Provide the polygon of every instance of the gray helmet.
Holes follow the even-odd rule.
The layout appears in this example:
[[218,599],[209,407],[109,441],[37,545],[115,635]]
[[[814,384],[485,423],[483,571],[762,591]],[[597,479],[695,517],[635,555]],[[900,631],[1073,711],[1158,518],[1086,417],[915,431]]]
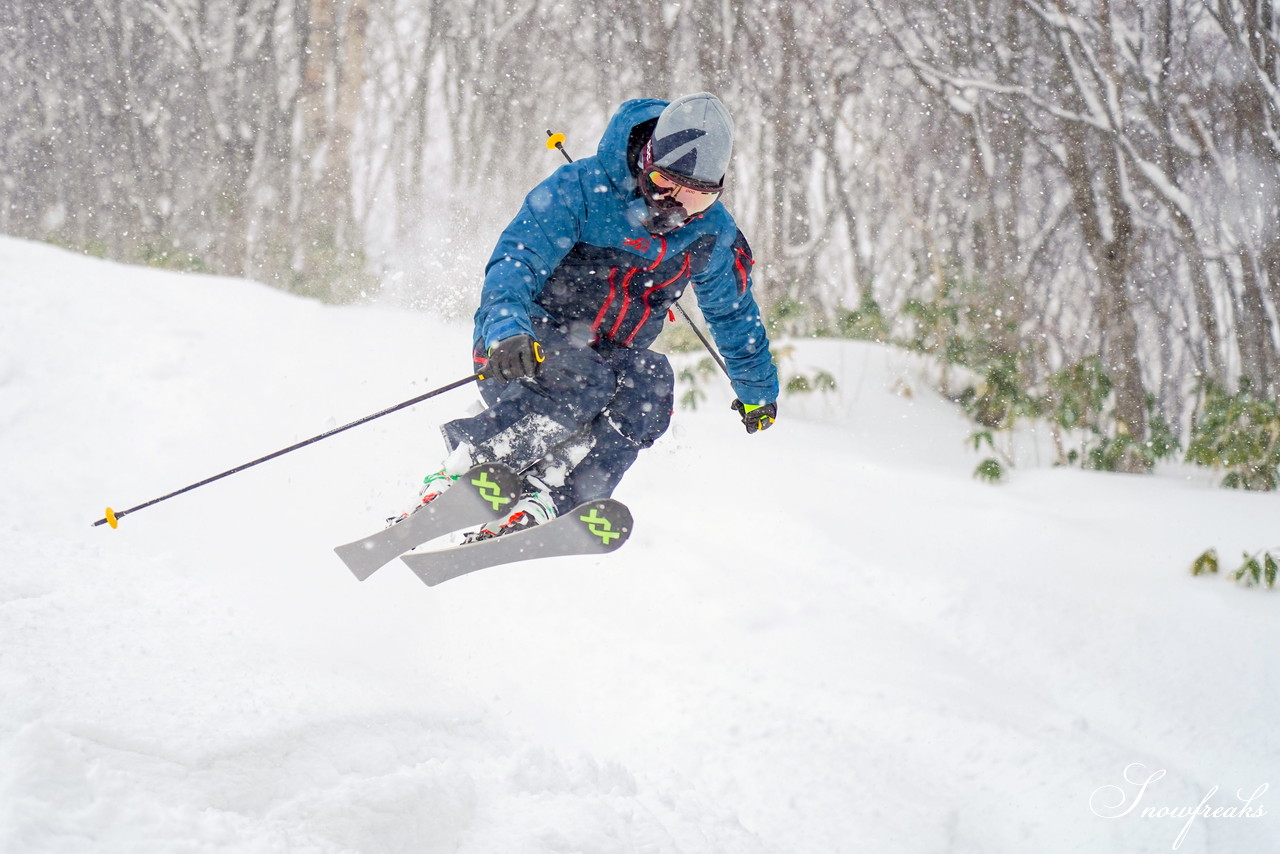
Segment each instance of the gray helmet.
[[713,94],[702,92],[682,97],[670,103],[661,113],[652,136],[652,165],[660,170],[689,179],[692,184],[714,189],[722,188],[732,152],[733,122],[725,105]]

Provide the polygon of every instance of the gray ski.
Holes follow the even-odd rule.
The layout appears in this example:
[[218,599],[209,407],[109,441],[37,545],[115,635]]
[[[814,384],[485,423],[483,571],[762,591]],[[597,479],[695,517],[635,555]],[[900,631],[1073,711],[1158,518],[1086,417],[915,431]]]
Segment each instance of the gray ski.
[[604,499],[586,503],[552,520],[527,529],[485,540],[436,551],[416,552],[404,555],[400,558],[424,583],[431,586],[486,567],[546,557],[586,554],[602,554],[614,551],[627,541],[633,526],[633,518],[624,504],[612,499]]
[[365,580],[379,568],[410,549],[434,538],[471,525],[484,524],[500,516],[518,497],[520,489],[519,478],[508,468],[499,464],[483,464],[472,468],[439,497],[416,510],[407,518],[379,532],[335,548],[335,552],[360,581]]

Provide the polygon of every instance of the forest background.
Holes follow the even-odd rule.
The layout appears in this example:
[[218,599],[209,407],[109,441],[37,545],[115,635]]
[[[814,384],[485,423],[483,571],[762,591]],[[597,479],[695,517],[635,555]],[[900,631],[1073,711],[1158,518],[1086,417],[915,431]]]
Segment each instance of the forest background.
[[726,201],[754,247],[757,295],[778,335],[838,335],[897,343],[937,357],[939,386],[974,417],[978,444],[1029,420],[1050,425],[1059,462],[1140,472],[1171,456],[1215,467],[1229,486],[1274,490],[1280,475],[1280,23],[1269,0],[985,0],[750,3],[546,0],[8,0],[0,15],[0,231],[125,261],[244,276],[331,301],[388,299],[458,317],[472,310],[488,249],[527,191],[560,163],[544,146],[547,130],[565,131],[572,154],[589,155],[612,110],[626,98],[715,91],[734,112],[738,135]]

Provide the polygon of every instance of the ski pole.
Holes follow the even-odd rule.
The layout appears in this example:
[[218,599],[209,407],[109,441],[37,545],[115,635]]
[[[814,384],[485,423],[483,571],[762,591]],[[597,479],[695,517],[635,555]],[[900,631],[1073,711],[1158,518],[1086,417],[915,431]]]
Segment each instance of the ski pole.
[[342,426],[335,428],[249,462],[130,508],[117,512],[107,506],[105,517],[92,523],[93,528],[105,524],[115,529],[120,519],[127,515],[227,477],[358,426],[483,378],[481,374],[474,374]]
[[[714,348],[698,326],[694,323],[678,300],[673,303],[675,308],[690,327],[727,378],[730,376],[726,365],[722,358]],[[564,156],[567,162],[572,163],[573,159],[564,147],[565,135],[547,130],[548,139],[546,144],[548,149],[557,149]]]
[[731,379],[726,365],[722,358],[712,346],[699,327],[694,323],[678,300],[673,303],[675,308],[693,331],[703,345],[727,378]]

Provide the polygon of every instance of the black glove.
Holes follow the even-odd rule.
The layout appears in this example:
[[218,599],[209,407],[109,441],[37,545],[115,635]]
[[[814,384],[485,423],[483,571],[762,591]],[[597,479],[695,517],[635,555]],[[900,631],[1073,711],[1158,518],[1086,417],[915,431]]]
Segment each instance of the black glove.
[[505,339],[490,347],[488,356],[489,362],[486,370],[482,372],[483,377],[497,379],[501,384],[523,377],[533,377],[537,375],[544,357],[539,343],[528,334],[521,334]]
[[743,404],[740,400],[735,399],[731,405],[739,414],[749,434],[768,429],[776,421],[777,411],[777,405],[775,401],[762,405]]

